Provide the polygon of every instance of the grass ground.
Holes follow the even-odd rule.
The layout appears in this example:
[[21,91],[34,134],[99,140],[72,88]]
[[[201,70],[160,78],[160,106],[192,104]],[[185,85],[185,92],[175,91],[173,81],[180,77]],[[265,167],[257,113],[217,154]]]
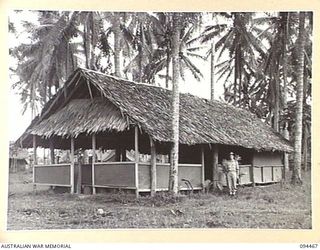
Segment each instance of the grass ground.
[[266,186],[248,187],[240,188],[237,197],[230,197],[225,194],[194,194],[190,196],[181,196],[174,198],[162,193],[152,197],[147,196],[136,199],[132,194],[118,193],[95,195],[85,195],[57,194],[46,188],[38,189],[37,194],[32,193],[31,173],[20,173],[10,174],[9,187],[7,229],[12,230],[39,229],[70,229],[113,228],[264,228],[311,229],[311,196],[310,173],[304,174],[304,185],[295,187],[286,182],[281,184],[275,184]]

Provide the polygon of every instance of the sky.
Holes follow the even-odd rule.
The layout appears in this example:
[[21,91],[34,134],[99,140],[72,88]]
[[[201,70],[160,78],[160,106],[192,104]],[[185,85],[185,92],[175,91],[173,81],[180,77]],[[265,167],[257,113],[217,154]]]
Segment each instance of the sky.
[[[22,115],[22,105],[20,101],[20,96],[14,92],[17,92],[11,88],[10,89],[8,94],[9,96],[9,104],[8,106],[10,109],[8,113],[9,131],[9,141],[16,141],[25,130],[31,122],[31,113],[29,109]],[[210,60],[205,61],[199,61],[198,64],[199,68],[203,74],[204,78],[199,81],[195,80],[190,73],[186,73],[186,78],[184,82],[181,78],[180,85],[180,92],[187,92],[200,97],[210,99]],[[13,22],[18,32],[18,39],[12,34],[9,33],[9,39],[8,43],[9,47],[14,47],[22,43],[28,43],[29,41],[27,32],[25,33],[21,24],[21,21],[25,20],[36,21],[36,16],[32,12],[24,11],[16,13],[12,11],[9,15],[9,19]],[[214,87],[216,88],[215,97],[216,99],[220,98],[223,94],[223,85],[219,83]],[[18,61],[11,57],[9,59],[9,66],[15,68]],[[10,83],[9,81],[10,86],[19,79],[15,76],[9,76]]]

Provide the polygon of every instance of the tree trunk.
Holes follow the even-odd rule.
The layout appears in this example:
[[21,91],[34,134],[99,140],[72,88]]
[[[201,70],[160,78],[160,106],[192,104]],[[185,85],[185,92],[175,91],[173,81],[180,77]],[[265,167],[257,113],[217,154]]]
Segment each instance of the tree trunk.
[[279,131],[279,121],[280,105],[280,76],[278,72],[277,74],[276,72],[274,81],[275,83],[275,101],[273,123],[273,127],[278,133]]
[[304,64],[304,57],[305,35],[305,12],[299,12],[299,31],[297,49],[297,62],[298,60],[297,68],[297,72],[296,101],[295,129],[294,148],[294,165],[291,183],[296,184],[302,184],[301,175],[301,155],[302,133],[303,106],[303,86]]
[[178,173],[179,139],[179,50],[180,32],[179,13],[173,13],[173,43],[172,47],[173,59],[173,75],[172,106],[173,112],[172,125],[172,135],[173,143],[171,151],[171,161],[169,183],[169,191],[174,195],[178,194]]
[[144,56],[143,49],[143,45],[145,41],[144,37],[143,28],[142,22],[139,27],[140,31],[140,43],[138,45],[138,49],[139,57],[138,55],[139,61],[139,72],[138,81],[141,82],[142,82],[143,72],[143,62]]
[[[287,102],[288,90],[287,78],[288,76],[288,66],[287,68],[288,60],[288,47],[287,45],[289,33],[289,15],[288,11],[281,14],[284,15],[284,18],[286,22],[285,31],[285,35],[283,38],[283,59],[282,63],[283,73],[283,109],[286,114],[287,112],[287,106],[288,100]],[[284,153],[284,163],[285,171],[289,171],[289,155],[288,153]],[[283,133],[285,139],[289,140],[288,122],[286,121],[285,121]]]
[[233,105],[236,106],[236,99],[237,93],[238,77],[238,65],[237,61],[238,55],[237,57],[238,52],[237,54],[237,50],[236,48],[234,63],[234,83],[233,83],[234,85],[233,90],[234,94],[233,99]]
[[90,46],[88,32],[89,32],[88,29],[87,24],[84,24],[83,42],[84,49],[85,61],[86,68],[90,69]]
[[167,49],[167,53],[166,64],[166,78],[165,85],[168,90],[169,87],[169,83],[170,73],[169,69],[170,71],[170,53],[169,49]]
[[288,86],[287,82],[288,68],[287,66],[288,62],[288,49],[287,47],[289,27],[289,13],[286,13],[284,15],[286,14],[286,21],[285,34],[283,42],[283,62],[282,66],[283,70],[283,104],[285,111],[287,108],[287,104]]
[[212,167],[213,173],[212,179],[213,183],[213,189],[215,190],[218,186],[219,179],[218,166],[218,159],[219,149],[217,144],[214,144],[213,147],[213,159],[212,163],[213,163]]
[[308,137],[309,135],[307,126],[304,126],[303,144],[303,170],[306,171],[308,170],[308,164],[307,166],[308,162]]
[[215,89],[214,85],[215,81],[214,77],[215,69],[215,46],[214,41],[211,45],[211,100],[214,100]]
[[[289,171],[289,155],[288,153],[284,153],[284,165],[285,171]],[[284,138],[288,140],[290,139],[289,134],[288,128],[286,127],[288,127],[288,123],[286,121],[285,126],[283,132],[283,134]]]
[[[308,156],[308,141],[309,135],[308,122],[304,121],[302,126],[303,126],[303,166],[303,170],[306,171],[307,171]],[[304,63],[304,67],[303,90],[303,106],[304,108],[307,104],[306,102],[308,94],[308,76],[307,67],[306,63]]]
[[115,14],[114,22],[113,26],[114,38],[114,60],[115,74],[117,77],[121,77],[120,60],[121,47],[120,40],[121,33],[120,26],[120,19],[119,21],[120,16],[119,14]]
[[96,44],[96,37],[94,23],[95,23],[93,11],[92,13],[91,11],[90,16],[90,22],[89,22],[91,25],[90,29],[91,31],[91,42],[90,59],[90,69],[95,69],[95,55],[94,51]]
[[[235,39],[237,42],[235,50],[234,67],[234,90],[233,88],[234,94],[233,98],[233,103],[236,107],[237,91],[238,89],[239,91],[239,101],[240,103],[241,94],[240,81],[242,80],[239,78],[240,72],[238,71],[242,70],[240,68],[240,59],[241,61],[240,53],[240,38],[237,34],[235,38]],[[239,15],[238,13],[234,13],[234,22],[233,24],[236,29],[238,27],[239,19]],[[239,85],[239,89],[238,87]]]

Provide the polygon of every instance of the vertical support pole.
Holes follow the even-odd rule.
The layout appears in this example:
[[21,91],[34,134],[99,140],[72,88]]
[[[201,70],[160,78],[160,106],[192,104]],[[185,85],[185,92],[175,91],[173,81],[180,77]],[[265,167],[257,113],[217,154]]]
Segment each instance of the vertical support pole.
[[201,145],[201,174],[202,190],[203,194],[205,191],[205,166],[204,151],[204,147],[205,146]]
[[255,183],[254,170],[254,165],[252,162],[251,167],[251,174],[252,186],[255,187]]
[[219,161],[218,157],[219,151],[218,146],[219,145],[215,144],[213,146],[213,161],[212,165],[213,169],[212,168],[213,172],[213,178],[212,176],[213,184],[213,189],[215,190],[217,188],[218,180],[219,182],[218,171],[218,159]]
[[47,164],[46,159],[46,148],[43,148],[43,165]]
[[35,176],[35,165],[37,165],[37,150],[36,139],[36,135],[33,135],[33,191],[36,191]]
[[102,148],[100,146],[99,151],[99,156],[100,160],[97,161],[103,162],[102,161],[102,154],[103,156],[102,152]]
[[264,175],[263,166],[261,166],[261,182],[264,183]]
[[54,147],[52,139],[53,140],[51,137],[49,141],[50,155],[50,163],[53,164],[54,164],[55,160]]
[[74,191],[74,139],[75,138],[71,137],[70,142],[70,149],[71,153],[70,158],[71,162],[70,169],[70,186],[71,184],[70,193],[72,193],[73,195]]
[[156,175],[157,177],[156,168],[156,149],[155,144],[152,138],[150,137],[149,136],[150,140],[150,148],[151,156],[151,196],[155,196],[154,195],[156,192]]
[[81,194],[82,180],[82,168],[83,158],[81,157],[79,157],[78,162],[78,169],[77,184],[77,194]]
[[135,154],[135,178],[136,194],[137,199],[139,196],[139,179],[138,170],[139,156],[138,139],[138,128],[139,127],[135,126],[134,135]]
[[95,164],[96,158],[95,160],[96,152],[95,154],[96,148],[96,136],[94,133],[92,136],[92,152],[93,150],[92,155],[92,193],[95,194],[96,194],[95,181]]
[[121,151],[120,147],[117,146],[115,150],[115,160],[116,162],[120,162],[121,160]]
[[271,166],[271,171],[272,181],[274,181],[274,168],[275,167]]
[[126,149],[124,148],[122,148],[121,153],[121,157],[122,157],[121,161],[124,162],[126,162]]

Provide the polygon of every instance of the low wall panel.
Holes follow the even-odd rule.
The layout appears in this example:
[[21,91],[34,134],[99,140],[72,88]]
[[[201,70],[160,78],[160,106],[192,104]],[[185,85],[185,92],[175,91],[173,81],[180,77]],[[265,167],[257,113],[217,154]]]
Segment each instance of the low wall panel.
[[147,163],[139,163],[138,173],[139,177],[139,189],[151,189],[151,165]]
[[254,178],[254,182],[257,183],[263,183],[262,176],[261,167],[254,166],[253,170]]
[[272,167],[266,166],[264,167],[263,168],[263,183],[268,183],[273,182],[272,171]]
[[95,185],[100,186],[126,188],[134,188],[135,186],[135,172],[134,163],[126,163],[122,162],[120,163],[116,162],[118,163],[103,163],[95,164]]
[[82,185],[92,185],[92,164],[83,164],[82,167]]
[[157,180],[157,189],[168,189],[169,181],[169,174],[170,168],[169,164],[157,164],[156,168],[157,174],[156,178]]
[[240,171],[240,175],[239,179],[240,177],[239,183],[243,185],[245,184],[249,184],[253,182],[251,180],[251,176],[250,171],[251,165],[240,165],[239,167]]
[[34,172],[35,170],[34,176],[35,180],[35,184],[46,184],[54,186],[54,185],[69,186],[70,184],[70,164],[56,165],[52,164],[54,165],[38,165],[34,167]]
[[277,182],[281,181],[282,177],[282,175],[283,167],[279,166],[275,166],[274,168],[273,166],[273,173],[274,181]]
[[181,181],[181,179],[185,179],[190,181],[194,189],[195,188],[202,188],[202,172],[201,174],[202,169],[201,165],[195,166],[197,165],[189,165],[191,166],[185,165],[179,165],[178,177],[179,181],[179,186],[182,188],[187,188],[185,182]]

